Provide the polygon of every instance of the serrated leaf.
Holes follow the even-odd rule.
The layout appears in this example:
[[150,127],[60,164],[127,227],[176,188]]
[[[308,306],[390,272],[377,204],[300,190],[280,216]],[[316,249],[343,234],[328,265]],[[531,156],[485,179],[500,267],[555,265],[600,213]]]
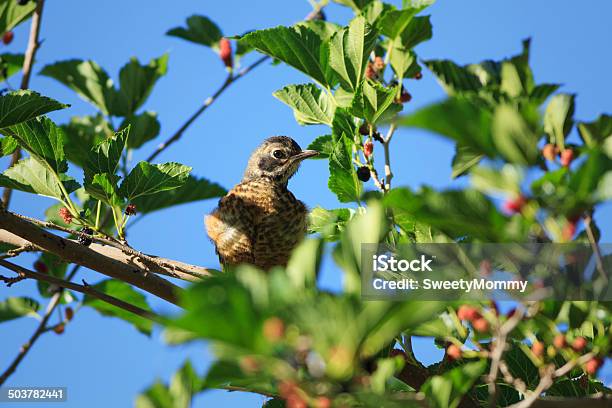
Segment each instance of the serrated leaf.
[[174,36],[192,42],[213,48],[218,48],[218,44],[222,37],[222,33],[218,26],[210,19],[204,16],[197,15],[193,15],[186,19],[187,27],[176,27],[168,31],[165,35]]
[[[0,175],[0,184],[1,186],[49,197],[59,200],[63,200],[63,195],[58,183],[58,175],[52,173],[50,169],[35,159],[31,157],[20,161]],[[62,183],[69,194],[77,190],[80,186],[75,180],[66,176],[62,176]]]
[[551,143],[556,144],[561,150],[565,149],[565,139],[573,126],[573,117],[575,106],[575,95],[565,94],[556,94],[548,103],[544,116],[544,130],[549,135]]
[[500,105],[495,109],[492,126],[493,140],[497,151],[508,161],[512,163],[523,164],[533,164],[537,161],[539,154],[537,143],[539,137],[529,127],[521,115],[513,108],[507,105]]
[[55,79],[76,92],[80,96],[85,100],[91,103],[99,109],[103,114],[107,115],[111,113],[113,102],[116,96],[116,91],[113,86],[113,82],[105,71],[96,63],[90,60],[87,61],[74,59],[54,63],[46,66],[41,70],[40,74]]
[[329,66],[338,74],[341,84],[345,89],[353,91],[357,90],[363,80],[367,64],[370,54],[376,45],[377,35],[376,31],[368,24],[363,16],[358,16],[352,20],[349,26],[338,32],[331,38],[329,60]]
[[430,21],[430,16],[415,16],[401,33],[399,37],[401,45],[406,49],[411,49],[420,43],[428,40],[432,38],[433,32],[432,25]]
[[301,71],[323,85],[333,85],[327,72],[328,60],[327,49],[318,33],[303,25],[299,25],[292,27],[281,26],[274,28],[250,32],[239,40],[261,52],[285,63]]
[[15,138],[23,149],[27,150],[30,154],[48,165],[50,169],[58,174],[67,172],[68,167],[64,152],[64,147],[66,140],[63,130],[52,121],[46,117],[38,117],[25,122],[20,123],[4,129],[4,132]]
[[71,162],[81,167],[84,167],[93,148],[108,137],[114,135],[110,125],[100,113],[95,116],[76,116],[72,117],[69,123],[61,126],[66,137],[67,141],[64,147],[66,158]]
[[4,322],[25,316],[32,315],[36,315],[36,312],[40,309],[40,304],[34,299],[26,297],[10,297],[0,302],[0,322]]
[[14,137],[8,136],[6,136],[0,139],[0,156],[5,156],[13,153],[18,146],[18,144]]
[[331,125],[335,109],[335,105],[326,92],[323,91],[314,84],[306,84],[304,85],[289,85],[278,91],[273,94],[275,97],[293,109],[295,118],[297,122],[303,125],[314,124],[324,124]]
[[5,32],[10,31],[23,21],[30,17],[36,7],[36,2],[29,2],[24,5],[20,5],[15,1],[4,1],[0,3],[0,32],[4,33]]
[[[150,335],[152,330],[153,324],[151,320],[142,317],[88,295],[83,298],[83,305],[91,307],[95,309],[103,315],[116,317],[126,321],[131,324],[138,330],[146,335]],[[121,281],[108,279],[91,286],[95,290],[124,301],[145,310],[150,311],[152,310],[148,304],[144,295],[134,289],[128,284]]]
[[117,207],[121,205],[123,201],[119,198],[117,184],[119,177],[106,173],[101,174],[94,174],[92,178],[85,183],[85,188],[91,196],[113,207]]
[[391,39],[394,39],[401,35],[408,26],[414,17],[420,10],[415,8],[405,8],[407,9],[395,10],[388,10],[378,21],[377,27],[380,32]]
[[454,179],[459,177],[467,173],[471,168],[479,163],[485,155],[479,153],[475,150],[469,146],[463,146],[457,143],[455,149],[455,154],[452,160],[452,172],[451,177]]
[[117,169],[124,148],[130,133],[130,129],[129,127],[115,133],[110,137],[106,138],[93,147],[89,153],[87,162],[84,168],[85,172],[85,178],[87,179],[89,175],[105,173],[112,175],[114,175]]
[[155,164],[155,165],[144,162],[139,162],[122,182],[119,191],[120,195],[125,198],[130,202],[139,197],[177,188],[184,185],[192,168],[176,163]]
[[358,201],[361,194],[361,183],[358,179],[352,163],[352,152],[353,138],[356,130],[351,116],[345,109],[337,109],[332,128],[333,132],[332,136],[333,150],[329,157],[329,163],[330,177],[328,183],[330,190],[336,194],[340,202],[349,202]]
[[368,124],[376,124],[382,118],[391,114],[401,111],[401,105],[393,103],[397,92],[397,87],[386,88],[379,84],[366,80],[358,90],[353,101],[351,109],[351,113],[355,116],[365,119]]
[[344,208],[339,209],[327,210],[321,207],[315,207],[309,214],[309,233],[317,233],[321,234],[321,237],[329,241],[334,241],[338,240],[348,221],[351,219],[352,215],[351,210]]
[[601,114],[598,119],[592,122],[583,122],[578,124],[579,133],[581,138],[587,146],[592,147],[602,144],[610,137],[612,136],[612,115]]
[[343,28],[343,27],[337,24],[328,21],[318,20],[308,20],[297,23],[296,25],[304,26],[308,28],[317,34],[321,39],[324,42],[328,41],[334,34]]
[[480,361],[467,363],[452,369],[441,375],[434,376],[428,379],[421,389],[432,408],[456,408],[459,404],[466,393],[470,390],[472,386],[484,372],[486,368],[486,361]]
[[307,148],[309,150],[316,150],[320,154],[312,158],[315,159],[327,159],[333,152],[333,143],[331,135],[324,135],[316,138]]
[[133,149],[141,147],[142,145],[158,136],[160,131],[161,126],[156,112],[146,111],[140,114],[126,117],[124,121],[120,124],[120,129],[123,129],[130,125],[130,135],[127,141],[127,147]]
[[168,61],[168,54],[164,54],[161,57],[152,59],[147,65],[141,65],[137,58],[131,58],[129,63],[122,67],[119,74],[119,80],[120,86],[112,105],[111,114],[115,116],[126,116],[133,115],[139,107],[144,104],[158,79],[166,74]]
[[534,87],[529,96],[529,100],[539,106],[544,103],[547,98],[559,89],[560,85],[558,84],[542,84],[534,86]]
[[457,93],[468,92],[476,92],[480,90],[482,85],[478,77],[472,73],[466,68],[460,66],[449,60],[427,60],[429,61],[424,61],[425,65],[435,74],[438,80],[449,95],[453,95]]
[[19,90],[0,96],[0,128],[6,128],[29,120],[53,111],[63,109],[69,106],[61,103],[53,99],[43,96],[38,93],[28,90]]
[[365,17],[367,22],[372,26],[376,26],[378,21],[387,11],[396,9],[395,7],[389,4],[383,2],[379,0],[374,0],[368,4],[361,10],[361,14]]
[[206,179],[189,176],[183,185],[177,188],[139,197],[132,201],[136,206],[138,212],[143,214],[178,205],[222,196],[228,193],[223,187]]
[[0,80],[5,80],[17,73],[22,69],[24,58],[24,54],[19,54],[5,53],[0,55]]
[[411,50],[404,47],[403,46],[400,41],[394,41],[389,62],[390,62],[391,67],[398,78],[402,78],[411,77],[422,70],[418,63],[416,54]]

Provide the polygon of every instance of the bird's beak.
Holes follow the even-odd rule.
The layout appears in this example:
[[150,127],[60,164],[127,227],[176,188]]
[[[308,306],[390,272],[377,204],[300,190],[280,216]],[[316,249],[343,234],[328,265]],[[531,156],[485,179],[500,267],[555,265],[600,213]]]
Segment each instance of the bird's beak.
[[320,153],[319,152],[315,150],[302,150],[300,153],[292,157],[294,161],[299,161],[312,157],[316,156]]

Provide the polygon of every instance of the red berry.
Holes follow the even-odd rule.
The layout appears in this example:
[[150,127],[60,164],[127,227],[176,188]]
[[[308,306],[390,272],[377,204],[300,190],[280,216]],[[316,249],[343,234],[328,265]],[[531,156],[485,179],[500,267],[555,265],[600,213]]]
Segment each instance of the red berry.
[[583,337],[578,337],[573,341],[572,345],[572,349],[577,352],[581,352],[587,345],[587,340]]
[[221,59],[227,68],[231,68],[233,65],[232,49],[231,42],[226,38],[221,38],[219,45],[219,54]]
[[552,144],[548,143],[542,149],[542,154],[545,159],[549,161],[553,161],[555,160],[556,152],[556,146]]
[[48,268],[46,264],[44,262],[40,261],[36,261],[33,266],[36,272],[47,274],[48,272]]
[[576,222],[567,221],[564,226],[562,230],[562,236],[565,241],[570,241],[574,236],[576,232],[577,226]]
[[460,359],[462,355],[462,353],[461,348],[454,344],[452,344],[447,348],[446,353],[446,357],[447,355],[448,359],[452,361]]
[[279,383],[278,388],[279,393],[281,397],[286,398],[287,398],[294,393],[297,387],[297,386],[293,381],[285,380],[284,380]]
[[59,323],[61,324],[56,325],[53,329],[54,332],[59,335],[63,334],[65,330],[65,326],[63,323]]
[[423,76],[421,71],[417,72],[414,76],[414,79],[418,80],[422,79]]
[[376,70],[371,62],[368,62],[368,64],[366,70],[366,78],[371,79],[373,80],[377,78],[377,74]]
[[2,42],[6,45],[10,44],[13,40],[14,38],[14,34],[12,31],[8,31],[3,34]]
[[574,158],[574,153],[572,149],[565,149],[565,150],[561,152],[560,163],[561,161],[562,166],[567,167],[569,167],[572,162]]
[[305,402],[300,396],[296,394],[292,394],[287,398],[286,403],[287,408],[307,408],[307,406]]
[[364,145],[363,149],[365,157],[368,158],[372,155],[374,148],[374,146],[372,142],[368,141],[364,143]]
[[266,339],[271,342],[275,342],[281,340],[284,335],[285,327],[284,322],[280,318],[276,317],[272,317],[265,320],[263,326],[263,334]]
[[66,224],[70,224],[72,222],[73,218],[72,214],[70,212],[66,207],[62,207],[59,211],[59,214]]
[[135,215],[137,211],[137,208],[135,204],[130,204],[126,206],[125,210],[125,214],[128,215]]
[[489,324],[487,320],[486,319],[481,317],[476,319],[472,322],[472,327],[473,327],[475,331],[482,333],[487,332],[489,328]]
[[481,317],[480,314],[477,309],[471,306],[465,305],[461,305],[457,311],[457,315],[460,320],[471,321],[477,319]]
[[504,209],[507,213],[511,214],[515,214],[520,213],[523,209],[527,202],[527,198],[523,195],[519,195],[519,196],[513,199],[511,199],[507,200],[504,204]]
[[543,343],[539,341],[535,341],[537,342],[534,342],[531,348],[532,353],[537,357],[539,358],[543,356],[544,354],[545,348]]
[[319,397],[315,400],[314,407],[317,408],[330,408],[332,404],[330,399],[326,397]]
[[556,335],[553,341],[553,344],[555,348],[560,349],[565,348],[567,345],[566,337],[562,334],[558,334],[560,335]]
[[595,357],[594,357],[585,364],[585,371],[590,375],[594,376],[602,365],[603,365],[603,361],[601,358]]
[[375,70],[379,72],[385,69],[385,64],[383,58],[379,56],[376,56],[374,62],[374,66]]
[[72,308],[70,307],[66,307],[64,312],[66,321],[70,321],[72,320],[74,316],[74,312]]

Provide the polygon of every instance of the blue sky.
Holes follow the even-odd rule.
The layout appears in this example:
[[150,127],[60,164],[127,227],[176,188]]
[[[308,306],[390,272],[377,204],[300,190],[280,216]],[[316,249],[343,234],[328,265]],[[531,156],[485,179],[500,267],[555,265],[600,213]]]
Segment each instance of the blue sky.
[[[294,23],[309,11],[308,1],[264,0],[253,2],[241,0],[168,2],[159,0],[62,1],[46,3],[41,37],[45,40],[38,54],[36,73],[46,64],[70,58],[95,59],[115,80],[119,69],[133,55],[143,61],[170,52],[169,74],[160,80],[144,108],[158,112],[164,139],[178,128],[224,78],[225,72],[217,56],[207,49],[163,34],[170,28],[184,24],[185,18],[193,14],[204,14],[217,22],[227,36],[250,30]],[[601,112],[612,112],[609,43],[612,32],[608,19],[612,12],[612,3],[601,1],[582,2],[542,0],[505,2],[439,0],[429,11],[434,27],[434,38],[416,49],[422,58],[450,58],[462,64],[519,53],[522,39],[532,37],[532,64],[537,82],[562,82],[564,91],[578,93],[576,118],[592,120]],[[158,377],[167,380],[188,356],[202,374],[212,359],[205,344],[169,348],[164,346],[157,329],[149,339],[119,320],[99,316],[96,312],[83,308],[61,337],[51,333],[42,337],[8,385],[68,386],[69,400],[65,407],[131,406],[136,395]],[[271,96],[272,92],[288,84],[306,82],[306,77],[288,67],[265,64],[230,88],[214,106],[184,134],[184,139],[160,156],[157,161],[177,161],[192,166],[195,175],[207,177],[229,188],[240,180],[249,153],[264,137],[281,134],[293,136],[303,147],[329,129],[322,127],[298,127],[290,110]],[[131,244],[142,251],[206,266],[218,265],[213,249],[203,232],[202,217],[216,205],[215,199],[149,215],[128,232]],[[452,144],[432,135],[412,130],[400,130],[394,139],[392,149],[396,185],[447,187],[462,185],[450,180],[450,163],[453,153]],[[327,176],[326,161],[307,161],[289,185],[295,194],[310,206],[339,207],[334,195],[325,188]],[[50,79],[34,75],[31,88],[73,106],[51,117],[62,124],[71,116],[94,113],[94,109],[70,91]],[[0,370],[4,368],[37,324],[31,318],[0,325]],[[198,396],[193,406],[261,406],[262,396],[213,391]],[[409,81],[408,88],[414,97],[407,110],[445,97],[443,91],[427,71],[421,81]],[[38,217],[51,201],[15,193],[12,210]],[[604,233],[603,242],[612,242],[612,205],[607,205],[599,211],[596,218]],[[0,287],[0,298],[13,295],[35,295],[35,284],[24,282],[9,289]],[[25,49],[29,26],[18,27],[14,42],[5,50],[16,53]],[[338,287],[340,275],[327,261],[322,279],[325,286]],[[333,4],[326,13],[331,21],[347,22],[351,13]],[[423,347],[416,346],[421,358],[430,363],[441,355],[423,339]],[[93,283],[100,277],[87,270],[79,275]],[[152,141],[134,159],[141,159],[156,146]],[[152,302],[159,312],[172,310],[166,303]],[[612,375],[609,362],[604,373],[609,385]],[[20,261],[29,266],[33,258],[25,256]]]

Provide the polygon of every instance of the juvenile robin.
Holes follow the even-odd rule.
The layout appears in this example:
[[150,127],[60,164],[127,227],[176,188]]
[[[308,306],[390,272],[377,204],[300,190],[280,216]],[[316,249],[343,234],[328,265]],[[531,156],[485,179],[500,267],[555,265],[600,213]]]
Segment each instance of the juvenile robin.
[[287,264],[291,252],[304,236],[307,229],[307,210],[305,205],[288,190],[288,181],[296,172],[300,164],[304,159],[317,155],[318,151],[304,150],[291,138],[284,136],[275,136],[267,139],[252,153],[242,180],[219,201],[218,208],[205,218],[206,231],[214,243],[222,265],[252,264],[264,270],[278,265],[283,266]]

